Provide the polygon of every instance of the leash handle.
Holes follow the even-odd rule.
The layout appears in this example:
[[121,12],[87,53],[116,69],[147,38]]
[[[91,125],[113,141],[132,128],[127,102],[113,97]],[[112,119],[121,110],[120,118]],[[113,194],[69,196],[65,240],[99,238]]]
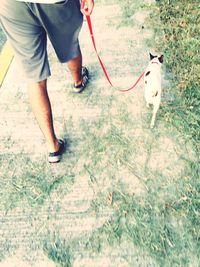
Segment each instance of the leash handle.
[[[114,87],[111,81],[104,65],[98,53],[95,40],[93,32],[92,24],[90,16],[88,16],[90,15],[86,16],[86,20],[88,25],[89,30],[93,45],[94,48],[98,59],[105,76],[107,80],[112,87]],[[144,75],[145,71],[144,70],[136,81],[131,87],[127,89],[122,89],[118,91],[122,92],[127,92],[135,88],[136,86],[137,85]]]

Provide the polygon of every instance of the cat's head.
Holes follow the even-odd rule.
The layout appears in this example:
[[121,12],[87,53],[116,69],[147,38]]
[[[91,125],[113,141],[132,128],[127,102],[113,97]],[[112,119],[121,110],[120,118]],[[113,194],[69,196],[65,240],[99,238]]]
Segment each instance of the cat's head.
[[149,52],[150,57],[150,61],[153,63],[158,63],[162,64],[164,59],[164,55],[156,56],[158,55],[153,55],[150,53]]

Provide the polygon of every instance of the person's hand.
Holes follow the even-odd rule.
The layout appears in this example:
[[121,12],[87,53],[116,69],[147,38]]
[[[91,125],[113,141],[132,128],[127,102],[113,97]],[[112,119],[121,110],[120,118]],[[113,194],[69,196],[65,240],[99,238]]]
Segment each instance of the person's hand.
[[81,9],[80,9],[83,14],[83,15],[87,16],[91,15],[92,12],[94,7],[94,0],[80,0],[80,3]]

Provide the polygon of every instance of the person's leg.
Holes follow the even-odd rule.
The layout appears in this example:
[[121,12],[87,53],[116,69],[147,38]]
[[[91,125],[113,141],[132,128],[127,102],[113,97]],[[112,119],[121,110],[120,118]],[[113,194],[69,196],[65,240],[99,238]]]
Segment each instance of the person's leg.
[[82,55],[80,52],[80,55],[68,61],[67,64],[68,67],[72,76],[72,78],[74,82],[75,85],[80,85],[82,81],[82,77],[81,73],[82,67]]
[[34,114],[46,140],[47,145],[49,152],[58,152],[56,153],[50,153],[54,155],[49,155],[49,162],[59,162],[65,143],[64,140],[58,140],[56,137],[53,124],[52,112],[47,90],[47,79],[50,75],[50,71],[46,48],[47,42],[46,33],[36,16],[33,16],[29,9],[33,6],[26,3],[8,0],[1,0],[0,18],[0,22],[12,46],[16,58],[20,64],[28,81],[28,92],[30,101]]
[[89,79],[89,73],[87,68],[82,66],[82,55],[80,50],[80,54],[77,56],[71,59],[67,62],[68,68],[70,70],[73,82],[73,92],[76,93],[81,93],[85,88],[88,83]]
[[[80,30],[82,26],[83,20],[83,16],[80,10],[80,4],[79,0],[75,0],[73,1],[67,1],[55,5],[41,4],[35,5],[36,9],[35,11],[42,24],[43,25],[54,48],[58,58],[61,63],[67,63],[68,68],[72,76],[72,79],[75,86],[81,85],[83,79],[82,56],[80,48],[78,39]],[[76,91],[82,91],[80,89]],[[65,25],[65,27],[62,26]]]
[[49,152],[51,152],[58,151],[59,147],[58,139],[56,137],[53,124],[52,112],[51,108],[51,104],[49,100],[47,89],[47,80],[46,80],[35,83],[32,83],[28,85],[28,90],[29,100],[34,114],[42,132],[44,134]]

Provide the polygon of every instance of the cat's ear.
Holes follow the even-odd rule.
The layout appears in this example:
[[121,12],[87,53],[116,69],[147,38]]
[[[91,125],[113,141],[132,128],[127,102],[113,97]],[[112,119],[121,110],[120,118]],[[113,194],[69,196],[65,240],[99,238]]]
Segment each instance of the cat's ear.
[[159,62],[162,63],[163,63],[164,59],[164,55],[160,55],[162,56],[158,57]]
[[151,60],[156,57],[154,56],[150,53],[149,52],[150,57],[150,61]]

